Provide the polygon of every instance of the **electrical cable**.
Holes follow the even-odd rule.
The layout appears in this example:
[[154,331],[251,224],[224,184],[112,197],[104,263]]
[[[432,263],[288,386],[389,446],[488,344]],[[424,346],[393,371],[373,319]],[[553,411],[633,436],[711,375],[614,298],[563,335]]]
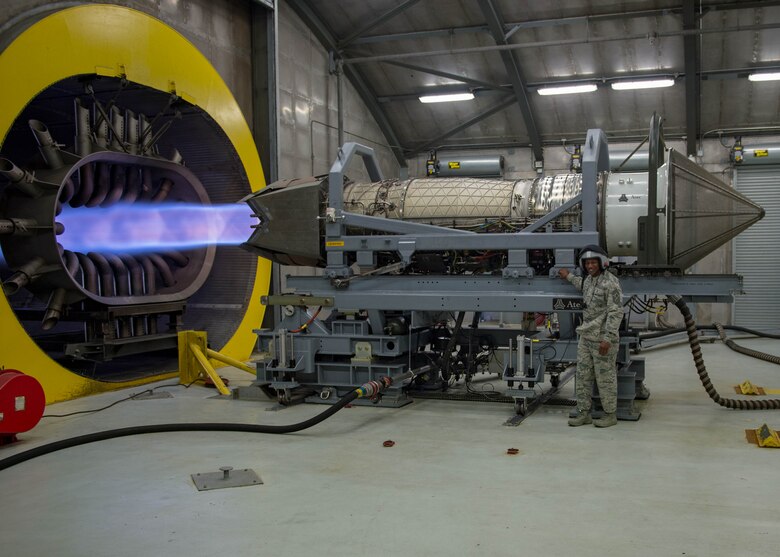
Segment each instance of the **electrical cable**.
[[[754,330],[746,327],[734,325],[720,325],[724,329],[742,332],[753,335],[758,337],[774,339],[780,339],[780,334],[776,334]],[[650,333],[646,333],[639,336],[640,341],[643,340],[649,340],[683,332],[685,332],[686,328],[674,328]],[[717,330],[715,325],[698,325],[696,329],[703,330]]]
[[129,427],[96,432],[49,443],[11,456],[0,460],[0,471],[35,458],[61,450],[100,441],[128,436],[157,433],[176,432],[211,431],[218,431],[273,434],[285,434],[301,431],[317,424],[334,414],[353,401],[358,397],[358,393],[356,389],[343,397],[336,403],[323,412],[305,421],[293,424],[277,426],[254,424],[228,423],[179,423],[159,424]]
[[60,418],[83,414],[87,414],[96,413],[110,408],[122,402],[125,402],[136,398],[147,393],[152,394],[157,389],[164,387],[174,387],[183,386],[184,388],[188,388],[202,378],[198,377],[198,378],[186,385],[179,383],[160,385],[151,389],[147,389],[116,401],[110,404],[100,408],[88,410],[77,411],[64,414],[46,414],[40,417],[41,419],[48,418]]
[[323,306],[319,306],[315,313],[311,316],[309,320],[298,328],[290,331],[290,333],[299,333],[305,331],[317,317],[321,311]]
[[708,375],[703,359],[696,325],[687,305],[680,296],[669,296],[669,300],[677,306],[684,318],[690,348],[699,377],[707,393],[712,400],[721,406],[732,409],[743,410],[757,410],[780,409],[780,399],[750,400],[729,399],[721,397],[713,385]]
[[134,435],[173,432],[218,431],[272,434],[285,434],[299,432],[318,424],[331,416],[361,396],[377,395],[390,386],[408,379],[413,379],[418,375],[431,369],[429,365],[414,370],[410,370],[394,377],[385,377],[378,381],[371,381],[345,395],[336,403],[322,412],[304,421],[292,424],[275,426],[271,425],[232,423],[171,423],[129,427],[103,431],[87,434],[50,443],[24,451],[0,460],[0,471],[35,458],[61,450],[100,441]]

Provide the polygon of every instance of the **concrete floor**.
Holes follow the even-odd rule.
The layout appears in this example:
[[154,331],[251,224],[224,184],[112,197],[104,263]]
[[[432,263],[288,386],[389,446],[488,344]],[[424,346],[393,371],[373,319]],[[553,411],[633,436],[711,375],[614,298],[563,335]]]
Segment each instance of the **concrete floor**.
[[[0,552],[4,557],[50,555],[64,556],[215,555],[487,555],[619,555],[749,556],[778,554],[780,514],[779,450],[759,449],[745,441],[744,430],[766,423],[780,429],[780,411],[737,412],[721,408],[709,400],[696,375],[687,345],[648,351],[647,385],[653,392],[640,421],[602,430],[588,426],[574,429],[566,426],[566,408],[544,407],[515,429],[500,425],[513,412],[510,405],[424,400],[398,410],[358,407],[346,409],[306,432],[284,436],[231,433],[171,433],[122,438],[61,451],[0,472]],[[273,402],[212,400],[214,390],[169,388],[174,398],[125,402],[97,414],[45,420],[16,445],[0,449],[0,458],[53,440],[98,430],[141,424],[193,421],[218,421],[280,424],[300,421],[324,410],[320,405],[303,405],[272,413]],[[732,385],[747,379],[767,388],[780,388],[780,368],[732,352],[719,343],[704,346],[704,356],[715,386],[727,397]],[[189,477],[193,473],[213,471],[224,465],[257,470],[265,485],[198,492]],[[49,406],[49,414],[99,407],[141,388]],[[780,341],[740,340],[746,346],[779,354]],[[246,373],[227,370],[235,385],[249,382]],[[510,446],[521,450],[517,457],[505,454]],[[397,443],[392,449],[381,446],[389,438]]]

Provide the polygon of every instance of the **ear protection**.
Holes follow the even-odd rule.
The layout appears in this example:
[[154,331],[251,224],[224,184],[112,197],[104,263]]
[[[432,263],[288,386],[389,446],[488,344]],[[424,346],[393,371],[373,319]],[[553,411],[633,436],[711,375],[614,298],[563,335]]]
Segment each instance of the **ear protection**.
[[600,269],[603,270],[609,266],[609,260],[607,252],[598,245],[587,245],[580,251],[579,258],[579,264],[581,269],[585,270],[585,259],[598,259],[600,265]]

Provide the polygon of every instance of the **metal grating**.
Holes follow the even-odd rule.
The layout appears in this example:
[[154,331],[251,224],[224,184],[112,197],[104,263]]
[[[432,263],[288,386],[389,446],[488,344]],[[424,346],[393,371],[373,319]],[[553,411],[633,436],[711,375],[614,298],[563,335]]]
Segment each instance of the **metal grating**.
[[769,166],[760,168],[738,168],[735,175],[735,187],[741,193],[749,197],[765,209],[766,215],[762,220],[736,237],[734,244],[734,262],[735,272],[743,276],[745,295],[737,297],[734,306],[734,324],[759,329],[771,330],[780,328],[780,290],[777,285],[780,275],[780,257],[777,256],[775,247],[780,237],[780,166]]

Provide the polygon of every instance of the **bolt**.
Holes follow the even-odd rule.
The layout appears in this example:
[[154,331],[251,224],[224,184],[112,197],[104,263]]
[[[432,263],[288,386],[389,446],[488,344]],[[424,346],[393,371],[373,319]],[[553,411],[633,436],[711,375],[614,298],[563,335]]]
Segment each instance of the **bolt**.
[[220,467],[220,469],[223,473],[223,478],[221,479],[225,480],[229,479],[230,471],[234,468],[230,466],[222,466],[224,467]]

